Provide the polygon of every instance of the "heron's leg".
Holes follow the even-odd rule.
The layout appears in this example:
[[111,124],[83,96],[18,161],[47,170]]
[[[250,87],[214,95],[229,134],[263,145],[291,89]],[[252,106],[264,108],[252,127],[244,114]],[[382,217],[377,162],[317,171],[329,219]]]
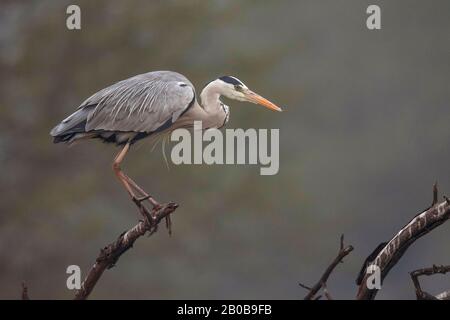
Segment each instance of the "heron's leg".
[[113,169],[116,175],[119,180],[123,185],[129,194],[133,201],[139,208],[142,215],[147,219],[151,217],[151,215],[146,207],[142,205],[142,201],[137,198],[131,186],[130,185],[128,180],[132,180],[127,177],[127,176],[122,170],[120,166],[125,156],[129,149],[130,145],[128,142],[123,149],[119,153],[116,157],[113,163]]
[[131,197],[134,198],[136,197],[132,189],[127,181],[126,176],[121,169],[120,165],[129,149],[130,145],[128,142],[125,146],[119,153],[116,157],[112,165],[114,172],[119,180],[123,185]]
[[[113,169],[118,179],[122,183],[134,202],[139,208],[144,216],[148,218],[150,214],[145,206],[142,205],[142,201],[147,200],[151,203],[154,209],[160,207],[160,204],[157,202],[148,194],[135,182],[123,172],[120,166],[122,162],[130,147],[130,143],[127,143],[123,149],[119,153],[116,157],[113,163]],[[171,235],[171,223],[170,216],[166,216],[166,225]],[[134,192],[133,188],[142,195],[142,198],[137,198]]]
[[153,199],[153,197],[146,192],[135,182],[128,176],[125,173],[124,175],[126,180],[130,186],[134,188],[137,192],[141,194],[142,198],[137,200],[142,201],[147,200],[151,203],[153,207],[159,208],[161,206],[160,205],[157,201]]
[[[122,183],[131,197],[135,200],[142,202],[144,200],[148,200],[155,207],[161,206],[148,194],[136,183],[128,176],[123,172],[120,166],[123,160],[129,149],[130,145],[128,142],[121,151],[116,157],[113,163],[113,169],[120,182]],[[133,188],[145,198],[146,199],[139,199],[133,191]]]

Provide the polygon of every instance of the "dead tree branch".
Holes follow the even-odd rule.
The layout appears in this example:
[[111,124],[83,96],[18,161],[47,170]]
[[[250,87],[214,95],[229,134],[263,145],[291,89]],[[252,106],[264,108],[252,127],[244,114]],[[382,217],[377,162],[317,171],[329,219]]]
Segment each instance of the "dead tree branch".
[[22,282],[22,296],[21,294],[22,300],[29,300],[28,289],[25,283],[26,282]]
[[382,282],[390,270],[400,259],[411,244],[435,228],[447,221],[450,217],[450,200],[444,196],[445,201],[438,203],[438,194],[436,183],[433,188],[433,199],[431,207],[418,214],[389,241],[379,246],[368,258],[364,264],[357,282],[359,286],[357,295],[357,299],[362,300],[370,300],[374,299],[378,291],[377,289],[369,289],[367,285],[367,280],[370,275],[366,271],[367,265],[372,265],[380,269]]
[[324,296],[329,300],[333,300],[332,296],[331,295],[328,290],[326,283],[323,283],[322,285]]
[[135,201],[144,217],[139,223],[129,230],[121,234],[116,241],[101,249],[99,256],[97,258],[95,263],[88,273],[82,284],[80,289],[76,292],[75,299],[78,300],[83,300],[87,298],[94,288],[96,284],[105,270],[114,267],[121,255],[131,248],[136,240],[148,232],[149,237],[157,231],[158,224],[164,219],[166,219],[167,226],[170,228],[169,215],[177,209],[178,205],[174,203],[170,203],[156,207],[150,212],[143,206],[141,204],[141,199]]
[[450,300],[450,290],[446,290],[448,291],[445,291],[435,296],[439,300]]
[[311,288],[300,283],[299,285],[309,290],[308,294],[304,298],[304,300],[314,300],[317,293],[318,293],[322,288],[327,299],[331,300],[331,296],[328,291],[326,283],[329,277],[338,264],[342,262],[343,258],[347,256],[354,249],[351,245],[344,247],[344,235],[341,235],[340,242],[340,249],[336,257],[333,261],[328,267],[322,276],[316,284]]
[[450,290],[446,291],[434,296],[422,290],[420,283],[418,278],[425,275],[428,276],[436,274],[444,274],[450,271],[450,266],[439,266],[433,265],[433,267],[420,269],[410,272],[411,277],[416,291],[416,296],[418,300],[450,300]]

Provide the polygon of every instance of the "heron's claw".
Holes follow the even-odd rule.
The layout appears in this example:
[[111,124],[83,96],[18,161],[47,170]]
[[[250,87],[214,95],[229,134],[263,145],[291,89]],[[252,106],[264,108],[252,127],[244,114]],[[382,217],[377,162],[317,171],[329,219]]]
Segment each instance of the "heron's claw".
[[140,198],[133,196],[132,198],[133,202],[140,207],[142,206],[142,202],[148,200],[149,202],[152,206],[153,210],[159,210],[162,206],[157,202],[153,199],[151,195],[145,195],[147,196],[139,197]]
[[[142,202],[149,199],[152,199],[150,195],[148,195],[140,198],[134,196],[133,195],[132,200],[138,207],[141,213],[145,218],[150,226],[153,226],[154,222],[154,220],[156,217],[157,212],[163,208],[164,207],[160,204],[154,201],[149,201],[153,206],[152,210],[150,211]],[[171,226],[172,226],[170,215],[170,214],[165,217],[166,227],[170,237],[172,234],[172,230]],[[151,234],[157,231],[156,225],[155,224],[153,231],[149,234]]]
[[147,221],[148,224],[151,225],[153,224],[153,214],[149,212],[149,211],[146,206],[145,207],[142,203],[145,199],[140,198],[132,197],[132,200],[136,205],[143,216]]
[[143,201],[148,200],[151,196],[149,195],[147,196],[146,196],[138,198],[133,196],[132,199],[134,203],[135,201],[135,203],[140,205]]
[[154,225],[150,231],[149,230],[148,237],[149,237],[155,233],[156,233],[158,229],[158,225]]

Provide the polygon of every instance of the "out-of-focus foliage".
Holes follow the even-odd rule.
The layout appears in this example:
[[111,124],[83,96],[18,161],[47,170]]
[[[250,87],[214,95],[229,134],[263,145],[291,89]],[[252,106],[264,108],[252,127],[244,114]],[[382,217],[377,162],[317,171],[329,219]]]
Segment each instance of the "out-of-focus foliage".
[[[69,298],[74,294],[65,288],[66,266],[77,263],[86,272],[100,249],[140,217],[109,169],[116,148],[92,141],[70,148],[52,143],[48,133],[54,125],[78,106],[87,96],[113,82],[146,71],[168,69],[186,74],[200,91],[204,83],[224,74],[236,75],[250,87],[285,108],[285,113],[274,113],[252,105],[232,102],[230,127],[280,128],[280,174],[270,177],[260,175],[256,166],[166,166],[158,146],[153,153],[147,143],[132,151],[124,166],[130,175],[161,201],[176,201],[181,205],[174,216],[174,234],[170,239],[163,229],[151,239],[141,239],[113,270],[106,273],[91,296],[95,298],[300,298],[304,293],[296,282],[312,283],[336,252],[341,232],[356,249],[336,271],[329,285],[335,297],[350,298],[357,292],[353,281],[365,256],[431,201],[431,185],[438,179],[444,192],[450,193],[449,104],[450,3],[446,1],[375,1],[382,6],[382,31],[368,31],[365,27],[367,1],[77,1],[82,11],[82,31],[70,31],[65,28],[66,8],[72,1],[4,1],[0,3],[0,298],[19,298],[21,280],[28,282],[32,298]],[[413,246],[387,279],[379,298],[414,298],[408,272],[416,268],[449,261],[448,226],[443,226]],[[439,282],[429,282],[429,291],[444,289]]]

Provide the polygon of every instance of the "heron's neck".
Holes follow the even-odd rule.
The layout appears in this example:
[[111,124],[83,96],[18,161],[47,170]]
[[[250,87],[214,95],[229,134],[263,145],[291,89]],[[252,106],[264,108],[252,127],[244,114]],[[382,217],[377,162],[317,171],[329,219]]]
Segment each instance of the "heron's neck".
[[201,105],[205,111],[209,114],[214,114],[223,112],[223,110],[221,106],[220,96],[221,96],[219,89],[215,84],[214,82],[211,82],[203,89],[200,95],[200,100]]
[[228,120],[229,116],[229,108],[223,104],[220,100],[221,93],[221,89],[217,82],[213,81],[206,86],[202,91],[200,95],[200,99],[199,103],[201,107],[201,114],[196,117],[203,121],[205,127],[214,128],[219,128],[223,126]]

